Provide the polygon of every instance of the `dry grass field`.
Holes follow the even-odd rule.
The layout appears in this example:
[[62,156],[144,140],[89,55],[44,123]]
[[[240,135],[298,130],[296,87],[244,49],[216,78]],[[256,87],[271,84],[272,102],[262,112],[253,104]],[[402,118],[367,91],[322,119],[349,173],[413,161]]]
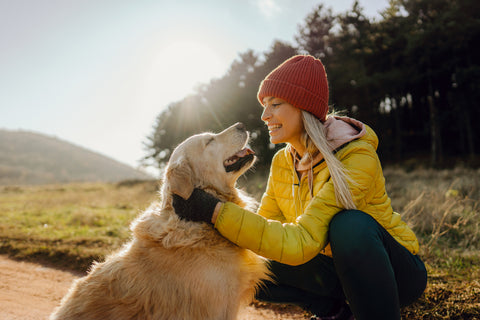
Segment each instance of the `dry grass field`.
[[39,261],[78,271],[86,271],[92,261],[100,259],[126,241],[130,235],[128,224],[157,197],[158,182],[127,181],[122,183],[112,184],[91,183],[16,187],[0,187],[0,253],[8,253],[11,257]]
[[[93,260],[99,260],[126,241],[129,236],[129,222],[157,197],[158,182],[148,181],[127,181],[119,184],[79,184],[9,187],[0,187],[0,252],[13,258],[41,262],[52,266],[85,272]],[[402,213],[405,220],[409,222],[419,237],[421,244],[421,255],[426,263],[429,273],[429,282],[426,292],[418,302],[402,311],[404,319],[480,319],[480,170],[461,168],[446,170],[419,169],[408,172],[402,169],[388,168],[385,172],[387,188],[395,210]],[[257,197],[261,196],[265,183],[263,176],[240,181],[244,188]],[[258,307],[269,308],[259,303]]]

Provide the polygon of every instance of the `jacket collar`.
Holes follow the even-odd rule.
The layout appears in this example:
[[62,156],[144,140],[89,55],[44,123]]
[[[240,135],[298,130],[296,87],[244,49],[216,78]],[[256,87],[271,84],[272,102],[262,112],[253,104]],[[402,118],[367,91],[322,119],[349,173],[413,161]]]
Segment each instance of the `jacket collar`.
[[[362,137],[367,133],[366,125],[355,119],[347,117],[330,116],[324,123],[327,139],[330,145],[330,150],[334,151],[346,144]],[[323,159],[323,155],[319,153],[316,154],[311,161],[301,161],[292,146],[288,146],[287,151],[291,154],[289,162],[292,161],[297,171],[299,172],[308,170],[320,163]]]

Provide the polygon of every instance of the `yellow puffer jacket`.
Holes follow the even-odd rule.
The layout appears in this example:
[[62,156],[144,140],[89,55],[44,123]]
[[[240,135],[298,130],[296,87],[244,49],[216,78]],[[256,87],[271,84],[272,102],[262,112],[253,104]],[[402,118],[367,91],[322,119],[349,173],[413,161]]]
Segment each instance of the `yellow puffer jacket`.
[[[306,176],[298,181],[291,153],[284,147],[273,157],[268,184],[257,214],[247,211],[232,203],[223,203],[216,221],[215,226],[222,235],[238,245],[251,250],[264,257],[289,265],[297,265],[305,263],[320,253],[332,256],[328,241],[328,228],[332,217],[343,209],[336,203],[333,184],[324,160],[313,167],[313,200],[311,194]],[[390,199],[385,191],[385,181],[376,150],[378,143],[378,138],[372,129],[365,125],[366,133],[361,137],[343,146],[336,154],[356,183],[350,186],[357,209],[369,214],[387,230],[395,239],[412,253],[417,254],[419,246],[416,236],[396,212],[393,212]]]

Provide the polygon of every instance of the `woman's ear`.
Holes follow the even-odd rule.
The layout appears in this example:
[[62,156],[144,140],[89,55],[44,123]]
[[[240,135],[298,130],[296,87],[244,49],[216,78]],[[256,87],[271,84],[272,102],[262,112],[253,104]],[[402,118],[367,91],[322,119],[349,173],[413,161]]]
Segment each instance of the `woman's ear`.
[[171,192],[176,194],[180,196],[185,199],[188,199],[193,191],[194,187],[193,182],[193,172],[186,159],[182,157],[180,160],[169,164],[166,170],[166,182]]

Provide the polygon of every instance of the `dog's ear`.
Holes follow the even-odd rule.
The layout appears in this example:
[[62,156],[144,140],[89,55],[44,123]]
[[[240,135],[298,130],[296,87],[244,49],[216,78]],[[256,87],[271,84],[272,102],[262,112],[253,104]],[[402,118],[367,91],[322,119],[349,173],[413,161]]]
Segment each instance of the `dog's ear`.
[[170,191],[180,196],[185,199],[188,199],[193,191],[194,187],[193,182],[193,172],[186,159],[182,159],[174,163],[170,163],[167,168],[166,173],[166,180],[169,185]]

